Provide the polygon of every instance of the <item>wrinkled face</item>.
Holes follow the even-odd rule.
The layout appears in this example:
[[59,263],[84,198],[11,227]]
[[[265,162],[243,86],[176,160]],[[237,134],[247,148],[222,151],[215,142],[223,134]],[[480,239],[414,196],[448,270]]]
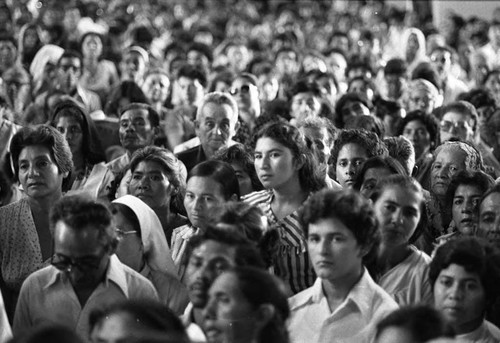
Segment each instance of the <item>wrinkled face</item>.
[[311,92],[306,92],[304,93],[299,93],[293,96],[291,106],[291,111],[290,116],[298,121],[296,122],[300,122],[308,118],[316,117],[320,114],[321,106],[320,99]]
[[75,91],[81,74],[81,62],[79,58],[73,57],[65,57],[60,60],[58,68],[58,79],[59,85],[61,89],[64,93],[70,94]]
[[466,333],[462,331],[464,327],[469,327],[476,322],[478,326],[482,322],[486,305],[486,295],[480,278],[477,273],[467,271],[463,266],[453,263],[446,268],[441,270],[437,278],[433,288],[434,300],[434,307],[439,310],[456,330],[459,334]]
[[378,183],[385,178],[391,175],[393,173],[389,169],[381,167],[379,168],[371,168],[366,171],[364,175],[362,183],[360,189],[360,193],[368,199],[370,198]]
[[257,174],[262,184],[266,189],[279,188],[287,185],[287,183],[295,177],[298,177],[299,166],[298,166],[291,150],[278,142],[268,137],[260,137],[257,141],[254,153],[255,162],[254,163]]
[[107,268],[110,256],[107,249],[99,239],[99,229],[89,226],[79,230],[74,229],[62,221],[56,222],[54,233],[54,257],[52,263],[59,269],[66,273],[73,287],[80,289],[87,289],[97,286],[102,280]]
[[354,143],[348,143],[343,146],[340,150],[338,155],[336,167],[336,176],[337,180],[343,188],[352,188],[361,167],[363,163],[368,157],[367,151],[359,145]]
[[429,93],[424,90],[417,90],[410,93],[408,99],[408,111],[420,110],[425,113],[430,114],[435,106],[435,101]]
[[121,145],[126,149],[131,152],[152,144],[156,133],[156,128],[152,127],[151,123],[148,117],[148,111],[145,109],[132,109],[123,113],[120,118],[120,123],[119,134]]
[[478,234],[483,237],[487,239],[492,243],[498,247],[500,247],[500,193],[496,192],[493,192],[483,199],[480,205],[479,212],[479,230]]
[[94,35],[90,34],[91,35],[87,35],[82,43],[82,54],[85,56],[91,56],[98,57],[102,54],[103,46],[101,39],[98,35]]
[[467,115],[460,113],[452,111],[444,114],[441,121],[440,126],[440,132],[441,142],[445,142],[453,139],[457,139],[462,141],[473,142],[474,138],[473,124],[473,120]]
[[306,137],[312,140],[321,155],[318,162],[326,164],[329,162],[331,155],[331,151],[333,147],[333,140],[330,140],[330,136],[325,126],[319,129],[310,127],[303,127],[301,129]]
[[202,85],[198,79],[191,79],[184,76],[181,76],[177,81],[180,96],[181,100],[184,105],[196,105],[203,98],[204,94],[204,89]]
[[476,232],[478,224],[478,219],[479,203],[483,193],[477,186],[471,185],[459,185],[455,192],[452,204],[452,218],[459,232],[465,235],[474,235]]
[[307,239],[308,252],[314,269],[319,278],[331,281],[341,280],[360,273],[362,266],[362,248],[358,243],[352,231],[336,218],[324,218],[308,225],[309,232]]
[[421,156],[421,154],[429,150],[431,146],[431,142],[430,135],[425,125],[419,120],[414,120],[407,123],[403,130],[403,136],[409,140],[412,144],[415,150],[415,154],[417,158]]
[[385,186],[381,194],[374,204],[374,210],[380,225],[382,236],[382,242],[387,246],[399,246],[408,244],[409,240],[415,231],[421,216],[420,208],[423,201],[422,195],[418,193],[395,185]]
[[227,201],[223,194],[223,186],[212,178],[208,177],[193,176],[187,181],[186,192],[184,199],[184,204],[189,219],[193,227],[204,228],[209,221],[214,210]]
[[170,84],[170,80],[166,75],[162,74],[149,74],[145,79],[143,85],[141,87],[148,98],[152,103],[159,103],[163,104],[166,100],[168,95]]
[[153,209],[162,208],[168,208],[173,191],[174,188],[170,182],[169,176],[162,166],[162,165],[154,161],[142,161],[137,166],[132,174],[129,186],[129,192],[143,201],[150,207]]
[[208,290],[217,276],[232,267],[236,266],[235,258],[236,252],[235,248],[225,244],[212,240],[207,240],[194,249],[186,266],[185,281],[190,300],[195,308],[203,308],[208,300]]
[[20,153],[18,160],[19,172],[19,180],[27,196],[34,198],[41,198],[61,192],[63,178],[67,176],[67,173],[61,174],[55,160],[47,147],[39,145],[32,145],[24,148]]
[[227,104],[220,105],[213,103],[206,103],[201,110],[201,116],[196,122],[196,133],[206,153],[209,151],[216,151],[222,147],[228,146],[230,139],[234,136],[236,132],[237,118],[231,106]]
[[83,153],[83,132],[82,127],[80,123],[74,116],[69,115],[65,116],[59,114],[55,125],[59,132],[61,132],[67,141],[73,155],[79,155]]
[[234,274],[230,272],[226,272],[221,275],[215,280],[210,289],[208,302],[203,312],[203,328],[207,338],[207,342],[213,343],[234,342],[244,342],[257,335],[257,312],[245,297],[240,288],[238,280]]
[[431,168],[431,189],[433,193],[439,196],[445,196],[447,190],[451,181],[451,178],[461,171],[466,169],[466,158],[467,156],[465,152],[458,148],[442,148],[438,153],[434,162]]

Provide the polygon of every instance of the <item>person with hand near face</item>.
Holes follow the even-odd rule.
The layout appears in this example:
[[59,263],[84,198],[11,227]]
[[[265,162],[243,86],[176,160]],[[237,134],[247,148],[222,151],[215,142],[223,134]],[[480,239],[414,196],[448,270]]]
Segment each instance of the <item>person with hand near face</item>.
[[10,145],[10,151],[15,175],[22,187],[25,196],[20,200],[0,208],[0,258],[2,262],[0,273],[2,281],[1,290],[3,294],[8,315],[12,319],[17,298],[23,281],[33,272],[43,267],[51,257],[53,236],[49,227],[49,210],[54,203],[63,196],[63,184],[72,171],[73,167],[71,151],[63,135],[54,128],[49,126],[37,126],[32,128],[22,128],[13,136]]
[[443,314],[456,332],[456,340],[460,342],[498,342],[500,338],[500,329],[490,322],[485,317],[499,297],[498,286],[500,282],[500,251],[486,242],[473,237],[464,237],[449,241],[439,247],[430,265],[429,278],[433,289],[434,307]]
[[375,326],[383,317],[398,307],[395,301],[379,286],[374,282],[365,266],[375,258],[380,238],[380,233],[374,211],[368,201],[358,193],[350,190],[323,190],[311,196],[305,205],[302,215],[303,227],[307,242],[307,250],[317,278],[313,286],[297,294],[289,299],[291,315],[287,325],[291,342],[329,342],[333,339],[348,342],[371,342],[375,335]]

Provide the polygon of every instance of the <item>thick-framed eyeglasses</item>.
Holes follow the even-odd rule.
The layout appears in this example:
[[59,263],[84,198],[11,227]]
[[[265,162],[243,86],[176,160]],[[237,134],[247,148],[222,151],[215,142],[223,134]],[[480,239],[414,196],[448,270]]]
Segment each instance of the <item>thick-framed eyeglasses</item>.
[[458,131],[465,131],[469,125],[466,121],[460,121],[454,122],[446,120],[442,120],[440,124],[440,129],[445,132],[449,132],[453,128],[457,130]]
[[86,272],[98,269],[101,263],[103,257],[106,252],[105,251],[99,256],[88,257],[80,258],[71,258],[61,254],[56,253],[52,256],[51,260],[51,264],[60,271],[64,271],[68,272],[74,267],[78,269],[82,272]]
[[230,94],[234,96],[241,92],[241,94],[248,94],[250,90],[250,85],[242,85],[239,89],[237,88],[231,88],[229,91]]
[[125,231],[119,228],[115,228],[115,233],[116,231],[117,235],[120,239],[125,237],[129,235],[135,235],[137,234],[137,230]]

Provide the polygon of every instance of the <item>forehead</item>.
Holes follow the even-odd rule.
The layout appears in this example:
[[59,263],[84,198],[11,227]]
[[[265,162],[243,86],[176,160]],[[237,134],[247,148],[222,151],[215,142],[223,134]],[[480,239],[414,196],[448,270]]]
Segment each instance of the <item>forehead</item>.
[[367,151],[361,146],[355,143],[348,143],[344,145],[340,148],[339,154],[339,158],[344,158],[367,157]]
[[442,118],[443,120],[456,121],[465,121],[469,119],[470,117],[469,115],[461,113],[454,111],[450,111],[446,113],[445,113]]
[[67,125],[76,125],[81,126],[81,124],[79,120],[74,116],[70,114],[64,115],[65,114],[61,114],[57,116],[56,126]]
[[195,194],[208,194],[217,195],[222,197],[222,185],[213,178],[211,177],[192,176],[187,182],[186,191]]
[[465,163],[466,157],[467,159],[467,155],[462,149],[455,147],[446,147],[441,149],[438,153],[436,157],[436,161],[452,163],[459,163],[457,164]]
[[233,119],[234,115],[232,107],[228,104],[218,104],[211,102],[207,102],[202,108],[200,112],[200,120],[205,120],[203,119],[210,118],[219,121],[226,119],[230,120]]
[[233,246],[213,240],[207,240],[203,242],[193,250],[193,255],[197,257],[201,257],[207,261],[219,258],[222,258],[232,262],[234,265],[235,263],[236,250]]
[[150,173],[154,172],[165,173],[166,175],[166,171],[164,167],[159,163],[155,161],[141,161],[137,166],[134,172],[150,172]]
[[449,51],[443,50],[437,50],[433,52],[432,52],[431,56],[436,57],[442,57],[449,58],[451,57],[451,53]]
[[126,53],[124,57],[124,60],[128,60],[141,61],[145,62],[141,54],[134,51],[130,51]]
[[63,254],[70,257],[77,257],[95,254],[103,246],[99,241],[99,229],[89,226],[79,229],[75,229],[60,219],[56,224],[54,230],[54,248],[55,252]]
[[300,92],[302,93],[298,93],[293,96],[292,101],[307,100],[311,99],[313,100],[317,100],[317,97],[311,92]]
[[323,140],[329,137],[329,135],[328,130],[324,127],[312,127],[308,126],[310,127],[303,127],[302,129],[305,135],[306,136],[315,139]]
[[405,127],[406,128],[411,128],[416,129],[423,128],[427,130],[427,129],[425,125],[422,121],[418,120],[412,120],[406,124]]
[[28,156],[35,156],[33,157],[42,156],[48,156],[52,160],[52,156],[51,152],[48,147],[47,147],[43,145],[31,145],[24,147],[21,151],[19,156],[19,160],[28,158]]
[[383,187],[382,192],[379,198],[380,201],[390,201],[398,203],[401,207],[413,207],[418,209],[420,204],[423,200],[423,195],[420,193],[414,191],[410,191],[398,185],[387,185]]
[[94,34],[90,34],[86,36],[83,42],[85,43],[91,41],[97,41],[101,42],[101,39],[98,35]]
[[384,167],[377,167],[375,168],[371,168],[366,171],[364,175],[363,181],[366,180],[371,179],[375,179],[379,180],[383,178],[384,177],[391,175],[392,173],[388,168]]
[[141,118],[149,120],[148,113],[149,112],[145,109],[130,109],[123,112],[123,113],[120,118],[120,120],[132,120],[137,118]]
[[161,73],[150,73],[152,74],[148,74],[145,79],[145,82],[150,81],[158,81],[169,82],[169,78],[165,75]]
[[481,211],[486,210],[493,210],[498,213],[500,213],[500,194],[499,192],[495,192],[490,194],[481,202],[480,209]]
[[475,196],[481,196],[482,194],[482,192],[479,187],[475,185],[465,184],[460,184],[457,188],[455,192],[455,196],[465,194],[471,194]]
[[337,218],[333,217],[334,218],[323,218],[315,222],[308,225],[308,229],[309,235],[314,234],[323,234],[340,233],[353,235],[352,231],[341,221]]
[[268,150],[279,149],[285,151],[287,150],[290,151],[290,149],[284,145],[273,139],[269,137],[261,137],[257,140],[255,148],[256,151],[263,151]]
[[17,47],[9,40],[0,40],[0,47],[8,47],[12,49],[14,49]]
[[61,66],[66,65],[66,66],[71,65],[76,66],[80,66],[80,59],[76,57],[63,57],[60,61],[60,63],[59,63]]

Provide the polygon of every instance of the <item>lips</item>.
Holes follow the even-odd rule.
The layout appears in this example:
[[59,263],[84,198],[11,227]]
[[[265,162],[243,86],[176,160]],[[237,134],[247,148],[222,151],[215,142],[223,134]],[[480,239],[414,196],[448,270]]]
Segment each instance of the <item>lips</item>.
[[270,179],[272,176],[271,174],[261,174],[263,175],[259,175],[259,179],[264,180]]

